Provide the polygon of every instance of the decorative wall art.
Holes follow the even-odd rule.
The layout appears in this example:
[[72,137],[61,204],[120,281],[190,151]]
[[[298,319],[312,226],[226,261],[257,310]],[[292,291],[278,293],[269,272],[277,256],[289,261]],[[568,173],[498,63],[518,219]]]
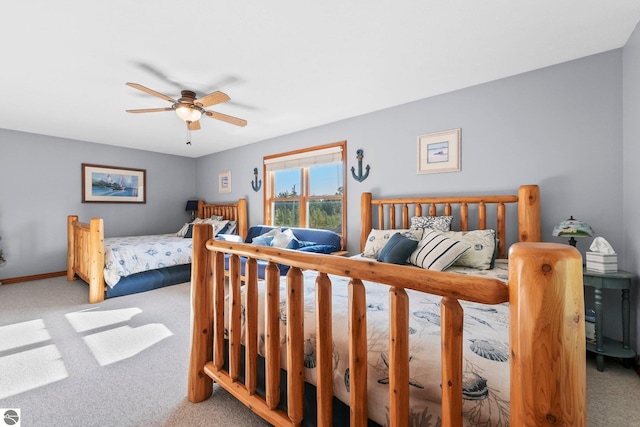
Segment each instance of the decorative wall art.
[[82,163],[82,203],[92,202],[113,203],[146,203],[146,170],[141,169],[126,168]]
[[255,168],[253,169],[254,179],[251,183],[254,192],[258,192],[261,188],[262,182],[263,181],[258,179],[259,171],[258,173],[258,168]]
[[417,147],[418,155],[417,174],[423,174],[460,171],[460,154],[461,146],[460,139],[461,129],[450,130],[418,136],[418,143]]
[[224,171],[219,173],[218,178],[218,182],[219,192],[222,193],[230,193],[231,191],[231,172],[229,171]]
[[355,171],[355,167],[351,167],[351,171],[353,178],[360,182],[364,181],[368,177],[370,170],[370,166],[366,164],[366,171],[363,175],[362,161],[364,156],[363,149],[358,149],[356,152],[356,156],[358,163],[358,174],[356,175]]

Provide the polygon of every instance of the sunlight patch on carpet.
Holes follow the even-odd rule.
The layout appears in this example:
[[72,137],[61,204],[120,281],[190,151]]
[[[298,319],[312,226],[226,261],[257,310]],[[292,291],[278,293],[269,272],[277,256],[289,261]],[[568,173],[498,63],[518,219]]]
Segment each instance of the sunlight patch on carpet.
[[112,310],[100,310],[90,309],[66,314],[65,316],[72,326],[77,332],[83,332],[115,324],[127,322],[133,318],[137,314],[142,313],[141,309],[137,307]]
[[130,358],[168,337],[173,335],[171,331],[163,324],[149,324],[135,328],[128,326],[124,326],[116,328],[84,337],[85,342],[100,365],[105,366]]
[[0,358],[0,399],[1,399],[34,389],[63,379],[69,376],[61,358],[61,354],[54,344],[12,354]]
[[51,337],[45,326],[43,319],[36,319],[34,320],[12,324],[0,327],[0,352],[15,349],[37,343],[46,341],[51,339]]

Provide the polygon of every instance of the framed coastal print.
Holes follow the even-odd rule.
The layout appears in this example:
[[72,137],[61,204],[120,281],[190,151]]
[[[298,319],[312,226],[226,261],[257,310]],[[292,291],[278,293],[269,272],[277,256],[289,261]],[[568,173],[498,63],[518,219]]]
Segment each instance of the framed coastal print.
[[219,193],[230,193],[231,191],[231,172],[229,171],[224,171],[219,173],[218,178]]
[[146,170],[90,164],[82,163],[82,203],[94,202],[111,203],[146,203]]
[[450,130],[418,136],[417,156],[418,158],[417,171],[418,174],[449,172],[460,171],[460,137],[461,129]]

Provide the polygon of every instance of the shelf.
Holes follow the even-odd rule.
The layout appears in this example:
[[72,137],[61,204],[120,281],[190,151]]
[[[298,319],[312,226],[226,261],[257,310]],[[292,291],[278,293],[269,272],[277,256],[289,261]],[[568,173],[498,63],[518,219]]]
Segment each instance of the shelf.
[[626,349],[624,348],[622,342],[620,342],[604,336],[603,339],[602,351],[596,351],[596,344],[594,344],[587,342],[587,350],[594,353],[606,356],[616,357],[621,359],[634,358],[635,356],[635,352],[632,348]]

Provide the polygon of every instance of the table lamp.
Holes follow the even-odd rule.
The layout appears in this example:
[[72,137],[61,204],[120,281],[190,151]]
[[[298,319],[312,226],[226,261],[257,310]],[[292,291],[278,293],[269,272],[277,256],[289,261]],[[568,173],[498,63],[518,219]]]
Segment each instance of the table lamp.
[[572,215],[570,218],[562,222],[553,228],[552,236],[559,236],[570,237],[569,244],[575,247],[577,241],[574,239],[577,237],[588,237],[593,236],[594,232],[591,226],[585,222],[574,219]]
[[198,200],[188,200],[186,206],[186,211],[191,211],[191,221],[194,221],[196,217],[196,213],[195,213],[198,209]]

